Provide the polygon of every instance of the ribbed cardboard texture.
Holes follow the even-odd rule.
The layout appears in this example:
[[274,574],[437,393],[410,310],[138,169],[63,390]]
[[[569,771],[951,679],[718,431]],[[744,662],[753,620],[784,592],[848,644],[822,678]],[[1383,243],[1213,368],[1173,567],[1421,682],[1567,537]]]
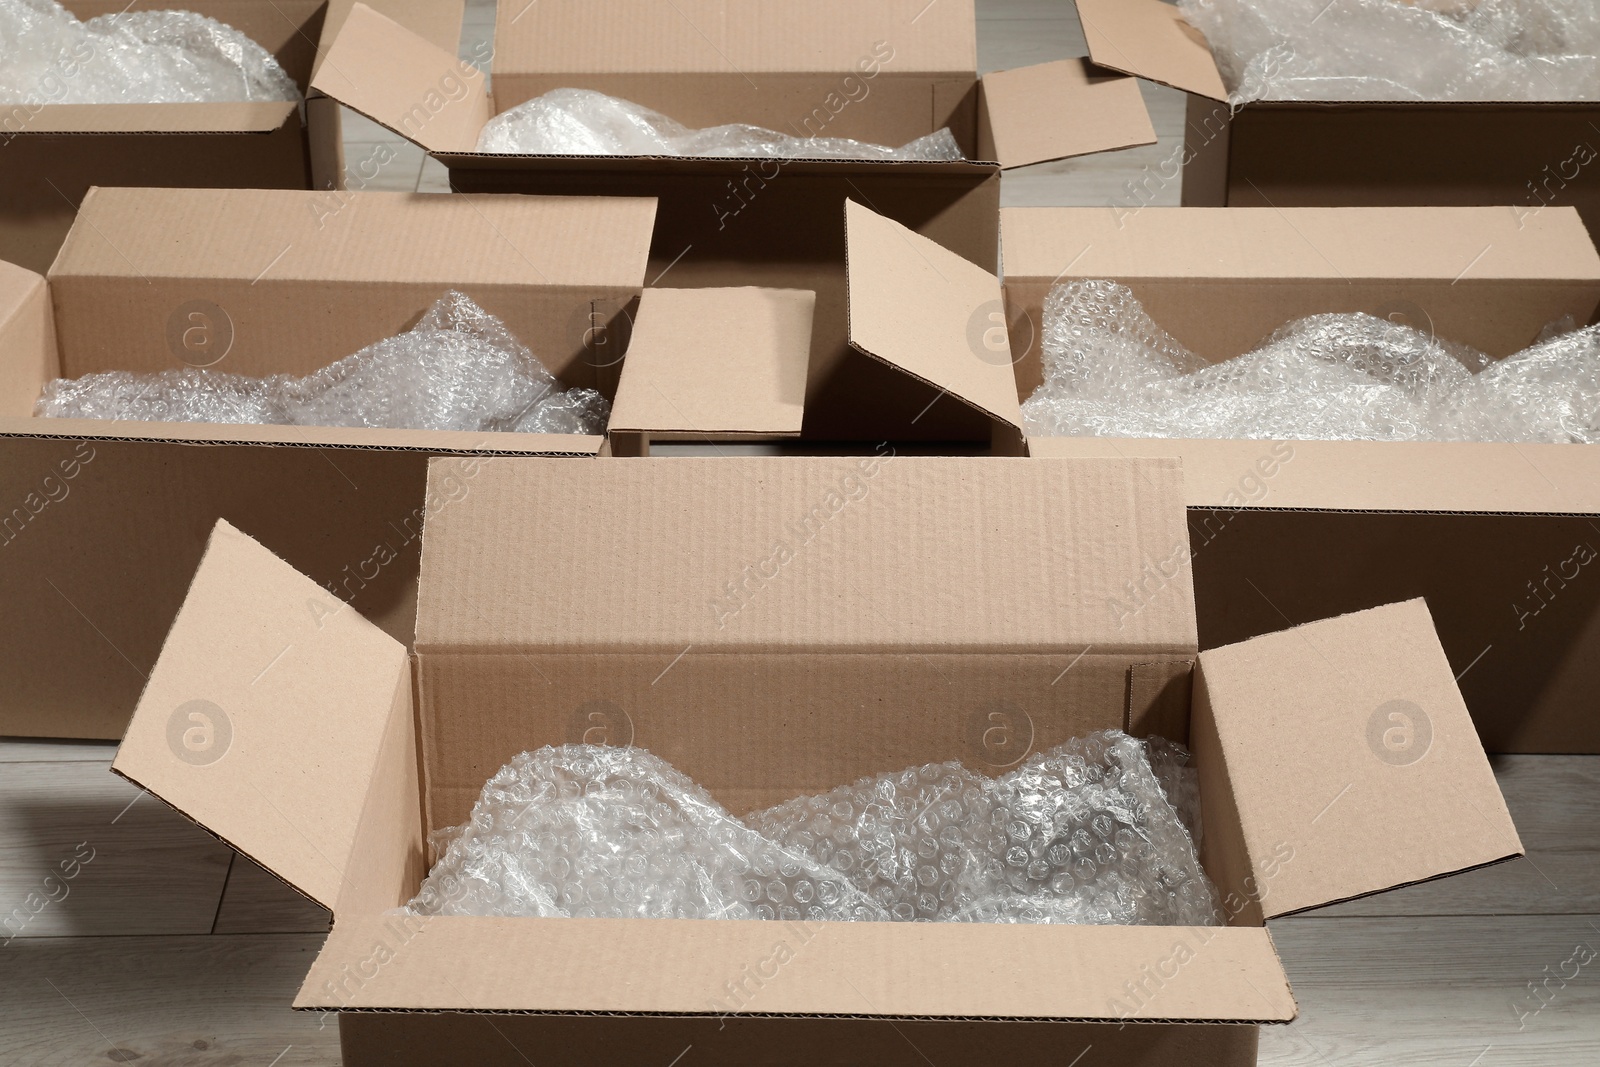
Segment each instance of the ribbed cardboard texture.
[[[910,0],[881,3],[699,0],[670,6],[631,0],[545,0],[537,5],[499,10],[492,92],[474,69],[380,14],[356,4],[315,87],[423,146],[449,167],[452,187],[460,191],[639,194],[660,199],[650,273],[650,284],[683,288],[760,286],[816,292],[804,428],[806,438],[980,440],[990,437],[990,420],[921,381],[886,372],[847,345],[843,236],[837,222],[844,201],[853,198],[984,267],[996,267],[999,170],[1155,140],[1134,80],[1068,61],[977,77],[972,0],[928,5]],[[478,133],[491,116],[560,86],[592,89],[636,101],[695,127],[745,121],[799,136],[847,137],[898,146],[948,125],[969,158],[960,162],[495,155],[475,152]]]
[[[221,517],[245,526],[342,600],[350,601],[402,642],[411,639],[420,531],[426,514],[467,491],[485,458],[509,454],[596,455],[602,437],[37,419],[30,412],[46,380],[112,369],[150,372],[196,364],[244,374],[308,373],[411,326],[449,288],[461,290],[494,313],[568,384],[616,388],[629,311],[643,285],[654,202],[616,198],[450,197],[271,190],[96,189],[91,194],[48,282],[16,267],[0,271],[0,483],[6,503],[0,521],[0,589],[13,608],[0,632],[15,652],[0,670],[0,734],[119,737],[212,526]],[[426,495],[426,456],[456,453],[457,483],[440,497]]]
[[[1346,612],[1405,597],[1425,596],[1435,608],[1442,637],[1485,744],[1494,752],[1600,752],[1600,725],[1591,714],[1600,595],[1581,578],[1597,544],[1591,518],[1600,512],[1600,447],[1449,442],[1225,441],[1034,438],[1035,456],[1182,455],[1201,596],[1202,645],[1235,642],[1297,621]],[[1020,396],[1029,396],[1040,381],[1039,345],[1044,297],[1056,282],[1099,277],[1127,284],[1158,324],[1208,360],[1243,354],[1283,323],[1309,314],[1363,310],[1502,357],[1528,346],[1547,322],[1566,316],[1589,323],[1600,303],[1600,260],[1573,208],[1555,208],[1523,221],[1495,208],[1147,209],[1130,215],[1114,209],[1009,209],[1004,212],[1007,316]]]
[[[510,751],[569,740],[642,745],[669,757],[738,811],[767,800],[728,785],[740,777],[794,787],[790,766],[844,776],[945,757],[997,769],[945,709],[963,688],[1014,708],[1030,699],[1034,673],[1074,649],[1103,648],[1104,677],[1123,676],[1115,701],[1058,697],[1035,718],[1121,720],[1130,671],[1166,655],[1187,675],[1194,650],[1179,472],[1174,462],[919,458],[885,454],[859,459],[614,460],[575,480],[575,465],[543,460],[496,461],[469,495],[438,515],[427,530],[416,680],[421,796],[400,649],[348,611],[324,619],[317,590],[272,554],[226,526],[218,528],[113,767],[318,899],[333,901],[334,926],[295,1003],[305,1010],[340,1011],[345,1061],[421,1063],[457,1045],[512,1063],[527,1042],[560,1037],[577,1062],[610,1062],[618,1051],[668,1061],[691,1042],[706,1063],[738,1063],[760,1040],[786,1039],[779,1063],[843,1057],[874,1044],[858,1023],[890,1020],[952,1044],[1030,1050],[1040,1032],[1102,1048],[1092,1062],[1253,1064],[1256,1025],[1293,1019],[1295,1003],[1260,917],[1518,854],[1521,848],[1421,604],[1395,605],[1204,654],[1193,713],[1211,869],[1230,921],[1224,928],[1183,928],[407,917],[383,914],[417,891],[423,830],[466,814],[437,810],[441,773],[457,765],[480,785]],[[831,492],[840,504],[731,620],[701,609],[704,592]],[[831,653],[858,661],[857,678],[895,679],[909,655],[943,658],[916,668],[938,684],[901,697],[864,691],[864,715],[823,669],[788,676],[769,664]],[[1365,743],[1368,715],[1403,699],[1425,711],[1433,740],[1407,763]],[[1180,539],[1135,617],[1105,613],[1117,586],[1148,579],[1151,550],[1164,551]],[[1311,828],[1285,815],[1315,803],[1341,770],[1358,784]],[[523,677],[570,654],[598,664],[605,676],[586,692],[557,672]],[[303,744],[307,726],[347,703],[339,751]],[[1397,859],[1386,829],[1403,802],[1424,845]],[[473,1012],[503,1023],[501,1049],[488,1048]],[[699,713],[684,711],[673,689],[692,689]],[[649,658],[655,684],[628,691]],[[715,675],[678,675],[721,660]]]
[[[0,107],[0,144],[5,148],[6,170],[0,185],[0,258],[44,273],[70,229],[75,209],[93,186],[144,186],[312,189],[344,189],[345,170],[338,109],[309,86],[350,11],[353,0],[113,0],[67,0],[66,8],[83,19],[130,10],[182,9],[213,17],[243,32],[275,56],[307,97],[305,103],[287,102],[75,105],[48,102]],[[452,51],[459,40],[463,9],[462,0],[373,0],[380,10],[422,37]],[[79,61],[64,56],[57,77],[70,79]]]
[[[1526,220],[1553,206],[1576,206],[1591,233],[1600,239],[1600,170],[1590,165],[1600,151],[1595,131],[1600,105],[1594,102],[1302,102],[1254,101],[1234,110],[1226,106],[1226,90],[1205,37],[1181,19],[1173,5],[1157,0],[1075,0],[1093,62],[1190,92],[1184,149],[1170,164],[1182,163],[1184,206],[1345,206],[1504,205],[1511,216]],[[1129,206],[1141,206],[1137,190]]]
[[636,326],[629,341],[627,380],[619,385],[609,425],[614,455],[625,437],[635,453],[647,453],[650,440],[704,440],[796,437],[800,435],[815,297],[810,291],[743,288],[735,289],[649,289],[641,296]]

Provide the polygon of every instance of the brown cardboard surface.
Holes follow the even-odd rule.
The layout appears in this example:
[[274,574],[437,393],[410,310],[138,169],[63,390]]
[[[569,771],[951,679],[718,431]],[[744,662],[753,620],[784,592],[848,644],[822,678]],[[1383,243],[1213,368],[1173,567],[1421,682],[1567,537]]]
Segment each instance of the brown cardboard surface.
[[43,278],[31,271],[0,260],[0,418],[28,415],[44,381],[57,375],[54,323],[48,288]]
[[264,133],[277,130],[293,117],[298,125],[298,103],[291,101],[240,101],[129,105],[119,104],[56,104],[43,108],[26,123],[25,135],[61,133]]
[[987,135],[984,154],[1007,168],[1157,142],[1136,80],[1093,67],[1086,60],[1071,59],[986,74],[982,78]]
[[[1179,561],[1145,610],[1120,612],[1129,583],[1185,543],[1179,469],[1169,460],[1094,463],[880,455],[856,458],[749,457],[612,460],[599,465],[537,460],[486,465],[461,503],[430,519],[419,602],[417,650],[422,654],[477,649],[681,652],[686,645],[727,650],[987,652],[1140,651],[1185,654],[1195,647],[1187,561]],[[519,572],[481,567],[478,552],[491,544],[498,558],[529,561]],[[1096,561],[1092,567],[1066,565],[1072,559]]]
[[1600,446],[1449,442],[1300,441],[1030,437],[1029,450],[1035,456],[1082,457],[1182,456],[1188,505],[1192,508],[1223,509],[1245,508],[1524,514],[1600,514]]
[[1204,36],[1181,18],[1175,5],[1156,0],[1075,0],[1091,58],[1096,64],[1220,101],[1227,100],[1227,92]]
[[609,426],[611,433],[639,433],[656,437],[685,435],[691,438],[800,435],[816,295],[811,291],[747,288],[725,289],[646,289],[641,298],[628,348],[627,375],[618,388]]
[[157,422],[87,419],[67,419],[0,416],[0,434],[15,438],[80,439],[129,442],[140,441],[166,441],[204,445],[249,444],[316,448],[421,451],[433,454],[569,455],[597,456],[604,441],[602,436],[497,432],[487,433],[375,428]]
[[113,763],[114,770],[191,817],[323,906],[334,907],[345,881],[366,875],[350,868],[358,826],[392,721],[409,717],[410,678],[405,648],[245,535],[220,521]]
[[736,1016],[714,1017],[447,1014],[353,1012],[338,1017],[344,1067],[432,1067],[455,1060],[481,1067],[526,1067],[546,1050],[560,1048],[567,1063],[609,1067],[618,1061],[667,1063],[690,1047],[696,1067],[813,1067],[818,1061],[871,1063],[878,1067],[926,1067],[930,1053],[942,1064],[979,1064],[991,1062],[1054,1062],[1066,1051],[1079,1057],[1074,1067],[1255,1067],[1260,1027],[1253,1025],[1062,1023],[1018,1025],[1002,1020],[896,1021],[891,1027],[876,1019]]
[[[852,347],[944,392],[1020,432],[1021,422],[1009,347],[988,316],[991,311],[1003,319],[999,281],[994,275],[895,221],[879,215],[853,200],[845,201],[849,330]],[[997,348],[987,346],[992,333],[998,338]]]
[[456,57],[455,49],[442,47],[361,2],[353,4],[311,83],[312,87],[432,151],[473,151],[482,126],[494,113],[481,71]]
[[[458,288],[500,318],[565,383],[614,389],[615,359],[600,360],[591,340],[594,328],[621,314],[643,285],[655,207],[647,198],[447,197],[397,193],[248,190],[97,189],[85,200],[81,218],[51,270],[63,374],[73,377],[99,370],[155,371],[190,363],[243,374],[310,373],[367,345],[408,329],[447,289]],[[221,352],[188,343],[198,320],[205,344],[228,345]]]
[[1521,855],[1523,851],[1423,602],[1416,600],[1319,622],[1201,653],[1196,670],[1205,697],[1196,714],[1209,717],[1240,819],[1243,843],[1257,877],[1253,889],[1238,884],[1221,887],[1259,900],[1268,918]]
[[[340,916],[295,1001],[296,1008],[734,1014],[727,985],[787,945],[785,960],[749,1000],[747,1012],[904,1018],[1102,1019],[1120,1017],[1116,1006],[1129,1000],[1124,983],[1142,981],[1143,972],[1185,950],[1188,961],[1139,1008],[1127,1003],[1125,1018],[1144,1020],[1288,1022],[1296,1007],[1265,929],[930,923],[836,923],[784,924],[682,920],[435,917],[405,921],[377,915]],[[400,937],[405,942],[369,980],[349,982],[347,966]],[[533,958],[565,960],[564,967],[527,967]]]

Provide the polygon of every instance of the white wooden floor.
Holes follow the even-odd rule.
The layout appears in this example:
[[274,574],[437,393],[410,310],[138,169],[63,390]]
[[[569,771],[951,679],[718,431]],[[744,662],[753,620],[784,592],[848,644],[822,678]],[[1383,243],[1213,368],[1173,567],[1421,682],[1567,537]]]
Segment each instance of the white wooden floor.
[[[288,1004],[321,940],[328,918],[230,850],[108,772],[110,745],[0,740],[0,919],[39,892],[57,896],[14,932],[0,927],[0,1067],[132,1063],[188,1067],[333,1065],[340,1059],[334,1021],[289,1011]],[[1261,1063],[1318,1067],[1407,1063],[1451,1067],[1600,1063],[1600,957],[1575,970],[1569,960],[1595,957],[1600,947],[1600,757],[1516,757],[1497,760],[1497,773],[1530,854],[1528,859],[1271,924],[1302,1012],[1294,1024],[1264,1031]],[[1146,97],[1162,143],[1088,160],[1041,166],[1005,178],[1004,197],[1008,204],[1106,204],[1145,166],[1154,166],[1179,147],[1183,118],[1182,95],[1146,84]],[[1071,6],[1060,0],[980,0],[980,63],[985,71],[1085,53]],[[443,170],[375,126],[347,113],[347,157],[352,164],[381,152],[393,157],[369,187],[443,192]],[[491,34],[492,3],[470,4],[464,46]],[[76,856],[76,877],[47,884],[46,876]],[[1175,185],[1158,202],[1177,204]]]

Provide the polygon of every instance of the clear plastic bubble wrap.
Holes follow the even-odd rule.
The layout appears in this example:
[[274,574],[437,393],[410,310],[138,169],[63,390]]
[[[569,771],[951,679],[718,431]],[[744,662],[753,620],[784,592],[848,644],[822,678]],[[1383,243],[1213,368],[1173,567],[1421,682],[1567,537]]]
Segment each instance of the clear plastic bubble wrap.
[[735,818],[680,772],[641,749],[572,745],[520,754],[488,782],[467,824],[434,835],[441,856],[408,909],[417,914],[801,919],[821,920],[1044,922],[1209,925],[1219,922],[1216,895],[1197,860],[1198,788],[1181,747],[1107,730],[1036,755],[998,780],[979,775],[954,762],[909,768]]
[[1500,361],[1401,324],[1363,313],[1315,315],[1283,326],[1252,352],[1213,365],[1186,349],[1151,320],[1127,286],[1108,281],[1086,280],[1056,285],[1046,297],[1042,335],[1043,383],[1021,407],[1028,432],[1043,436],[1094,436],[1354,440],[1460,440],[1563,443],[1600,442],[1600,326],[1560,333]]
[[843,138],[819,137],[801,138],[750,125],[732,124],[693,130],[650,108],[590,90],[556,89],[495,116],[483,127],[477,147],[479,152],[566,155],[641,155],[908,160],[960,160],[964,157],[947,127],[919,138],[897,149]]
[[1600,3],[1584,0],[1178,0],[1182,16],[1205,35],[1234,105],[1260,100],[1425,101],[1460,100],[1500,101],[1600,99]]
[[193,12],[177,10],[124,11],[82,21],[53,0],[0,0],[0,102],[14,104],[163,103],[241,101],[298,101],[299,89],[271,53],[233,27]]
[[34,408],[37,416],[155,421],[588,434],[604,433],[610,404],[594,389],[561,390],[556,380],[499,319],[459,292],[450,291],[431,307],[411,331],[380,341],[305,377],[278,375],[256,378],[194,368],[146,374],[113,371],[48,382]]

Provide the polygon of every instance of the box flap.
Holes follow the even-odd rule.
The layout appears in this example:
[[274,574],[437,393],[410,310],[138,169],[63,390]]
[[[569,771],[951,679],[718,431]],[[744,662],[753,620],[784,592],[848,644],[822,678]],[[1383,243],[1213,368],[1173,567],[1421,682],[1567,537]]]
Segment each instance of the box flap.
[[[448,51],[454,52],[460,40],[465,10],[465,0],[374,0],[369,6],[383,15],[410,29],[425,39]],[[321,66],[356,0],[330,0],[326,7],[312,76]]]
[[814,291],[750,288],[648,289],[642,294],[611,415],[610,432],[707,436],[798,436],[801,431],[815,300]]
[[541,0],[537,3],[509,3],[498,7],[495,35],[494,75],[695,74],[730,74],[773,89],[762,76],[814,72],[849,76],[875,57],[896,75],[925,74],[972,75],[976,69],[976,27],[973,0],[878,0],[866,5],[854,0],[767,0],[738,3],[716,0]]
[[1157,139],[1136,79],[1093,67],[1085,59],[1070,59],[990,73],[982,77],[988,135],[985,154],[1007,168],[1140,145],[1155,144]]
[[851,347],[935,387],[1021,434],[1021,419],[999,281],[993,274],[895,221],[886,218],[851,200],[846,201],[848,331]]
[[124,134],[162,133],[268,133],[279,129],[292,120],[298,123],[299,104],[294,101],[239,101],[235,102],[196,102],[149,104],[51,104],[32,109],[17,109],[27,116],[16,128],[8,127],[7,134],[86,134],[101,133]]
[[[543,652],[619,651],[664,652],[663,664],[687,650],[914,651],[1033,653],[1191,654],[1196,640],[1180,470],[1174,460],[1076,461],[982,457],[900,457],[886,446],[867,456],[612,459],[594,463],[539,459],[482,465],[466,498],[430,517],[421,566],[416,647],[420,653],[533,647]],[[486,550],[501,562],[483,567]],[[431,477],[449,473],[435,460]]]
[[1097,64],[1219,101],[1227,101],[1228,94],[1204,35],[1184,21],[1175,5],[1158,0],[1075,0],[1091,59]]
[[363,3],[354,3],[311,83],[314,88],[430,151],[474,151],[480,131],[493,112],[484,77],[476,68]]
[[48,285],[41,275],[0,259],[0,417],[28,417],[45,382],[57,376],[58,370],[53,314]]
[[406,648],[226,521],[219,521],[133,716],[112,767],[325,907],[333,907],[350,869],[358,825],[392,715],[409,712],[410,676]]
[[[966,1018],[1278,1023],[1292,1020],[1296,1008],[1281,965],[1265,929],[960,923],[789,923],[655,919],[413,918],[374,915],[339,918],[293,1004],[298,1009],[476,1011],[695,1015],[780,1014],[874,1018]],[[389,946],[383,966],[360,968],[361,981],[348,980],[377,944]],[[564,961],[561,967],[527,965],[539,959]]]
[[1220,760],[1233,794],[1247,863],[1238,867],[1255,879],[1220,889],[1255,898],[1268,918],[1428,879],[1518,856],[1522,846],[1422,599],[1417,599],[1302,626],[1199,654],[1192,731],[1198,760]]

